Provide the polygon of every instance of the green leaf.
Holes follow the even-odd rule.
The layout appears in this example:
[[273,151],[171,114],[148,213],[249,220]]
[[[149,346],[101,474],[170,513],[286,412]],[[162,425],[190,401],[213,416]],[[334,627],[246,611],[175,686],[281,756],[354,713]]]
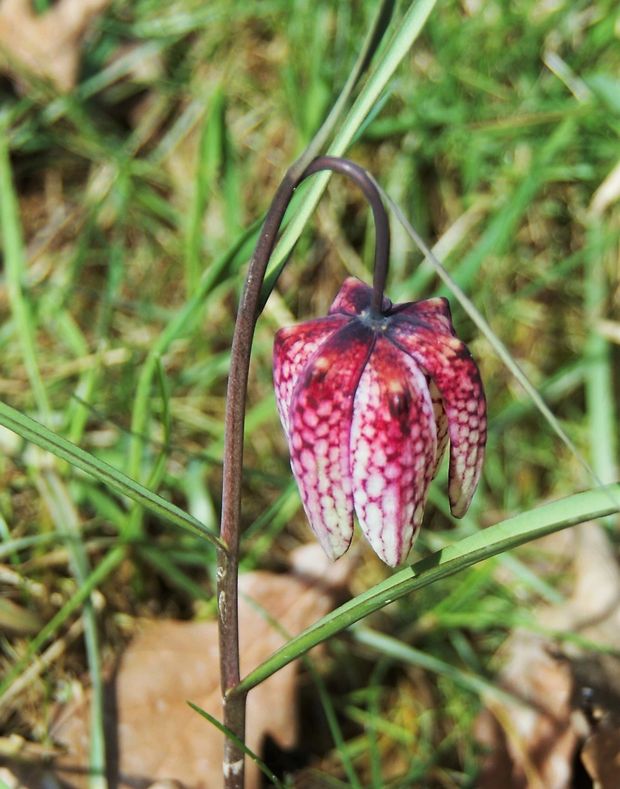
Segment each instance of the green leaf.
[[109,464],[99,459],[49,430],[36,421],[4,403],[0,402],[0,424],[16,433],[32,443],[66,461],[75,467],[127,497],[171,523],[203,537],[215,547],[224,547],[219,538],[197,520],[173,504],[139,484]]
[[188,700],[188,705],[196,712],[208,721],[232,741],[248,756],[255,762],[257,766],[270,781],[279,789],[285,789],[284,784],[283,785],[262,759],[249,748],[227,727],[205,710]]
[[[352,142],[399,65],[409,52],[435,5],[437,0],[419,0],[412,4],[403,17],[394,36],[386,47],[382,57],[372,72],[342,124],[327,152],[331,156],[342,156]],[[313,178],[313,182],[304,195],[304,200],[286,228],[271,257],[261,297],[261,305],[265,302],[302,231],[317,205],[325,189],[330,177],[330,173],[319,173]]]
[[535,539],[588,520],[619,512],[620,506],[616,501],[620,495],[620,483],[573,495],[508,519],[482,530],[438,551],[406,568],[336,609],[286,644],[244,678],[231,693],[245,693],[312,648],[372,613],[415,590],[452,575],[484,560]]

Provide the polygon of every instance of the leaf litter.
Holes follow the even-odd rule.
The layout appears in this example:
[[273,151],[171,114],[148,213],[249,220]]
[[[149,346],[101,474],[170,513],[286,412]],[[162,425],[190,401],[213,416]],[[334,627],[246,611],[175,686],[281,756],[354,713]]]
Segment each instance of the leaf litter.
[[[221,719],[217,625],[214,621],[203,622],[170,620],[141,620],[136,634],[118,661],[107,684],[105,721],[110,784],[121,789],[158,785],[177,786],[186,789],[210,789],[221,785],[223,735],[196,714],[187,704],[188,700]],[[285,642],[284,632],[294,636],[330,610],[347,583],[353,562],[348,558],[334,565],[327,560],[318,546],[310,545],[293,552],[290,571],[280,574],[264,571],[249,572],[240,577],[240,622],[242,675],[256,667]],[[294,747],[297,739],[297,666],[290,664],[249,693],[247,717],[247,746],[259,754],[263,740],[270,736],[283,750]],[[54,777],[72,789],[88,787],[88,740],[90,705],[89,692],[78,690],[75,698],[59,710],[50,729],[51,740],[64,751],[47,774],[13,770],[26,786]],[[256,789],[260,785],[258,768],[248,759],[247,789]]]
[[82,40],[92,21],[109,4],[111,0],[61,0],[43,14],[34,13],[31,0],[3,0],[0,4],[0,69],[17,78],[20,83],[29,76],[47,80],[62,92],[68,92],[76,85],[79,69]]
[[[616,789],[620,784],[620,572],[614,552],[603,526],[596,521],[573,528],[570,549],[574,558],[573,593],[566,603],[539,609],[536,617],[543,633],[575,632],[581,640],[566,641],[559,645],[552,635],[537,634],[521,629],[515,630],[503,647],[503,667],[499,683],[519,700],[512,703],[489,699],[477,722],[477,738],[487,753],[478,787],[484,789],[505,785],[519,789],[570,789],[583,772],[599,789]],[[588,643],[599,645],[599,652],[583,645]],[[555,538],[546,538],[547,544],[558,542]],[[565,542],[567,534],[559,536],[559,543]]]

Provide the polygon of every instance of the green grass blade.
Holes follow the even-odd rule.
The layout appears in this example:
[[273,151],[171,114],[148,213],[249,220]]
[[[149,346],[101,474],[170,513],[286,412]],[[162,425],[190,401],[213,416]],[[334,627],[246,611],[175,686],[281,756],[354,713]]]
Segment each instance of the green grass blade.
[[303,155],[305,160],[310,161],[323,150],[337,125],[358,83],[370,65],[391,21],[395,4],[394,0],[382,0],[357,60],[343,88],[324,122],[311,141]]
[[412,240],[420,249],[432,265],[440,278],[457,299],[465,311],[487,340],[497,355],[528,395],[553,430],[596,484],[602,486],[603,482],[585,459],[521,367],[512,357],[510,352],[472,302],[443,266],[409,222],[400,208],[385,192],[381,190],[385,202],[392,210]]
[[0,401],[0,424],[16,433],[32,443],[62,459],[149,510],[169,522],[204,538],[216,547],[220,546],[219,538],[197,520],[176,506],[144,487],[110,465],[55,434],[36,421]]
[[189,209],[184,247],[185,280],[187,297],[190,298],[199,286],[203,253],[203,224],[204,214],[208,203],[209,193],[213,186],[222,159],[225,97],[224,87],[217,83],[207,103],[198,146],[193,198]]
[[[520,221],[545,183],[549,166],[566,147],[574,140],[575,120],[569,116],[554,132],[539,150],[536,159],[521,181],[490,220],[483,234],[475,245],[463,258],[456,267],[452,275],[456,283],[465,290],[469,289],[483,261],[489,257],[501,255],[513,241]],[[433,269],[420,268],[412,280],[412,285],[417,293],[427,285],[433,274]],[[440,295],[445,295],[450,286],[439,291]]]
[[[381,59],[365,84],[329,148],[327,154],[334,156],[343,156],[399,65],[405,57],[420,33],[428,17],[436,4],[436,0],[419,0],[411,5],[400,23],[399,28],[385,50]],[[289,223],[271,257],[260,303],[265,301],[300,234],[319,201],[330,178],[329,174],[320,173],[313,179],[313,183],[307,191],[303,202]]]
[[130,478],[139,479],[141,475],[141,460],[148,417],[152,383],[158,368],[159,360],[167,351],[171,343],[189,329],[193,321],[197,319],[207,296],[218,281],[223,272],[232,262],[248,240],[257,232],[259,223],[255,222],[240,235],[233,245],[204,271],[197,291],[174,316],[159,335],[157,340],[149,352],[140,371],[136,388],[131,426],[131,438],[128,461],[128,471]]
[[588,232],[587,253],[584,266],[585,290],[585,308],[589,326],[589,334],[586,345],[586,399],[590,432],[590,443],[592,450],[592,463],[596,472],[604,482],[611,482],[617,477],[617,433],[618,419],[615,409],[612,363],[610,344],[598,329],[597,323],[603,315],[608,298],[605,264],[607,257],[604,242],[604,224],[598,219],[593,219]]
[[40,373],[37,361],[34,318],[23,289],[25,269],[25,251],[22,237],[18,203],[13,183],[7,140],[7,132],[4,124],[0,124],[0,228],[2,236],[8,295],[11,309],[15,319],[17,339],[21,344],[25,367],[33,392],[37,408],[45,422],[49,424],[50,410],[47,395]]
[[33,658],[46,642],[62,627],[72,614],[82,606],[89,598],[92,593],[122,561],[126,555],[125,546],[117,546],[105,556],[88,576],[83,584],[77,589],[75,593],[57,612],[45,625],[39,633],[31,640],[22,656],[4,675],[0,684],[0,700],[6,692],[21,673],[26,669]]
[[514,703],[516,699],[487,680],[470,672],[466,672],[451,664],[432,655],[417,649],[393,637],[365,627],[354,627],[353,636],[356,642],[372,648],[382,657],[390,657],[446,677],[462,687],[479,695],[483,695],[507,702]]
[[243,752],[253,760],[264,775],[279,789],[286,789],[285,786],[270,769],[263,760],[243,743],[234,733],[208,712],[192,702],[188,701],[188,705],[197,713],[204,718],[238,746]]
[[[91,597],[84,602],[82,612],[84,638],[91,689],[89,753],[89,789],[107,789],[108,783],[106,777],[106,755],[104,721],[103,685],[96,611]],[[71,558],[72,571],[78,587],[82,587],[88,580],[91,570],[89,560],[82,539],[78,515],[59,476],[54,469],[42,471],[39,483],[39,488],[59,534],[66,538]]]
[[[331,698],[320,674],[315,668],[313,662],[308,655],[303,660],[304,666],[311,676],[319,697],[330,733],[344,771],[347,777],[348,785],[352,789],[363,789],[360,781],[355,771]],[[290,635],[281,625],[266,609],[249,596],[242,594],[243,599],[259,613],[270,626],[284,638],[290,640]]]
[[320,643],[404,595],[449,576],[491,557],[535,539],[588,520],[620,511],[620,507],[612,503],[620,494],[620,483],[573,495],[505,520],[467,537],[402,570],[324,617],[280,649],[243,679],[236,688],[244,693],[259,684],[278,670]]

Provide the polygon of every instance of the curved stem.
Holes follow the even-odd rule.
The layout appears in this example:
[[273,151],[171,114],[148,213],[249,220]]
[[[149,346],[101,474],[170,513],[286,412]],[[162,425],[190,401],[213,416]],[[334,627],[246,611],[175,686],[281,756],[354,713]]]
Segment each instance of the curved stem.
[[374,179],[366,170],[349,160],[337,157],[323,156],[314,159],[304,172],[300,180],[322,170],[330,170],[344,174],[353,179],[361,189],[372,209],[375,226],[375,250],[373,284],[373,297],[371,303],[371,312],[374,318],[382,315],[383,295],[388,272],[390,251],[390,232],[388,216],[381,195],[381,191]]
[[[275,246],[279,229],[295,190],[304,179],[321,170],[330,170],[346,174],[359,185],[372,207],[376,226],[374,289],[371,311],[377,316],[381,313],[389,256],[389,224],[377,184],[364,169],[345,159],[324,156],[313,160],[305,169],[303,160],[294,164],[287,172],[275,195],[267,214],[262,231],[251,259],[235,325],[231,351],[231,362],[227,391],[220,536],[226,547],[217,552],[217,585],[221,688],[223,696],[224,725],[244,742],[246,693],[233,694],[229,693],[240,682],[237,580],[238,576],[245,409],[250,356],[262,285],[269,260]],[[224,747],[224,784],[227,789],[242,789],[244,782],[244,753],[233,740],[227,738]]]

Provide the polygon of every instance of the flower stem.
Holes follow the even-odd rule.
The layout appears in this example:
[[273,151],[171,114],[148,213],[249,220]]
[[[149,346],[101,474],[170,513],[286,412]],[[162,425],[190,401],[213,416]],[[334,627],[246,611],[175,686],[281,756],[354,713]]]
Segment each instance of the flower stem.
[[314,159],[306,169],[300,181],[310,175],[322,170],[330,170],[344,174],[351,178],[361,189],[372,209],[375,226],[375,250],[373,284],[373,296],[371,304],[371,312],[374,317],[381,317],[383,310],[383,296],[388,272],[390,251],[390,234],[389,221],[381,195],[379,187],[372,176],[360,166],[346,159],[337,157],[324,156]]
[[[226,403],[221,522],[220,534],[226,548],[219,549],[217,555],[217,586],[221,687],[223,698],[223,724],[244,742],[246,693],[232,693],[240,680],[238,610],[238,580],[244,421],[251,348],[258,311],[261,289],[269,260],[275,246],[281,223],[297,186],[307,177],[322,170],[331,170],[347,175],[358,184],[372,207],[376,228],[374,290],[371,308],[373,315],[380,316],[389,259],[389,223],[377,183],[364,169],[346,159],[325,156],[314,159],[306,168],[304,159],[297,162],[288,170],[273,199],[250,263],[234,329]],[[225,742],[223,768],[225,789],[242,789],[244,785],[244,753],[234,741],[227,738]]]

